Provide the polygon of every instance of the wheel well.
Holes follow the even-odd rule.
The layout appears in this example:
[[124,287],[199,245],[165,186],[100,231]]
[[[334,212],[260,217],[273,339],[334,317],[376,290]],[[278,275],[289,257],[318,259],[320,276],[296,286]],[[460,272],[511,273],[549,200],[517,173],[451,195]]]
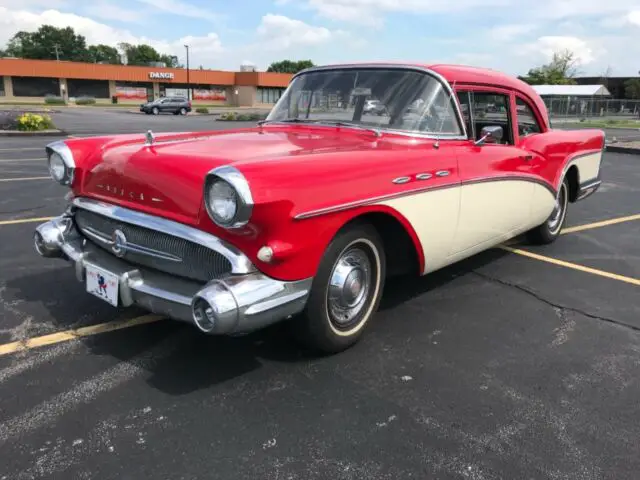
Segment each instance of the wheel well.
[[568,178],[569,190],[569,202],[575,202],[577,198],[579,191],[579,179],[577,166],[573,165],[569,169],[566,175],[567,180]]
[[419,273],[419,256],[413,241],[403,224],[390,214],[379,212],[372,212],[358,216],[347,223],[345,227],[357,222],[369,223],[376,229],[382,240],[384,249],[387,259],[387,276],[392,276]]

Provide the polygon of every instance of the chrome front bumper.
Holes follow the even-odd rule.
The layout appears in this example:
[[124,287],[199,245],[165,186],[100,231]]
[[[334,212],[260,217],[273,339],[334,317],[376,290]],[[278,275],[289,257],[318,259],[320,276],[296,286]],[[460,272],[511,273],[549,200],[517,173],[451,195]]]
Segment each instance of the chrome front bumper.
[[302,311],[307,301],[312,279],[290,282],[279,281],[255,271],[245,274],[230,274],[203,284],[134,265],[120,259],[97,247],[83,237],[75,227],[71,213],[67,213],[38,226],[34,234],[34,247],[42,257],[63,259],[73,264],[78,282],[86,282],[86,266],[94,266],[117,276],[119,281],[119,304],[125,307],[136,305],[157,314],[192,324],[206,334],[224,334],[247,333],[288,318]]

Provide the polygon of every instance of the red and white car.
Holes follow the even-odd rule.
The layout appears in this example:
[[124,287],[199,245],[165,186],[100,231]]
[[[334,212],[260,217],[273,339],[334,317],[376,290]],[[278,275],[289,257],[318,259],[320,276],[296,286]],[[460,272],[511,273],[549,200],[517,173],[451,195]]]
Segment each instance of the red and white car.
[[[534,242],[549,243],[557,239],[570,206],[598,189],[605,134],[600,130],[551,130],[545,104],[532,88],[515,78],[487,69],[450,65],[358,64],[316,67],[297,74],[266,120],[252,128],[188,133],[118,135],[64,140],[46,146],[51,177],[69,189],[69,206],[61,216],[36,227],[35,248],[42,257],[60,257],[70,262],[87,291],[118,307],[134,305],[192,324],[207,334],[243,334],[285,319],[310,346],[325,352],[338,352],[357,342],[377,308],[388,276],[399,274],[425,275],[524,233]],[[369,98],[379,99],[387,109],[384,115],[362,113]]]

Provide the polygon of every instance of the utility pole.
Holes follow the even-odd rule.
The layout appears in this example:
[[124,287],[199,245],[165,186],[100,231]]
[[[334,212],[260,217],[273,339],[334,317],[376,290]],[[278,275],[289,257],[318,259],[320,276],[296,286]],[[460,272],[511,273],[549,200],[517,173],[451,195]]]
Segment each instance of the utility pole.
[[190,81],[190,77],[189,56],[189,47],[188,45],[184,45],[186,49],[186,60],[187,80],[188,96],[188,100],[192,100],[191,90]]
[[55,50],[56,56],[56,60],[59,61],[59,44],[54,44],[53,46]]

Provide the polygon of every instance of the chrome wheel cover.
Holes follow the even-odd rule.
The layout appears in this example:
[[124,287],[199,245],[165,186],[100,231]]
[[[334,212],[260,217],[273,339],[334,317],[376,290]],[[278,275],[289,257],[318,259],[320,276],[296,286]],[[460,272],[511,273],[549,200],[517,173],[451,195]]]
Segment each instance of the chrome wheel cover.
[[547,223],[549,229],[551,233],[555,235],[559,231],[564,220],[568,199],[566,184],[563,182],[556,198],[555,205],[554,209]]
[[356,247],[351,247],[342,254],[335,264],[331,275],[327,293],[327,309],[330,321],[338,328],[346,328],[367,305],[371,294],[372,284],[374,280],[370,258],[363,249]]

